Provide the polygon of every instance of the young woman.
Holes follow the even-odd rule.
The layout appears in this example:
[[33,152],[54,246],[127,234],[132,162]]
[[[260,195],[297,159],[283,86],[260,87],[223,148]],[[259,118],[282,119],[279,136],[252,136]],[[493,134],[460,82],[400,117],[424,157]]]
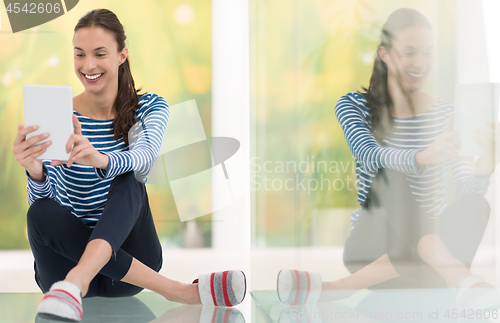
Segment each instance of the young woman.
[[[35,260],[35,280],[45,295],[38,309],[39,316],[79,322],[82,316],[81,297],[101,296],[112,297],[131,296],[146,288],[158,293],[169,300],[189,304],[236,305],[242,301],[246,290],[245,276],[241,271],[229,271],[202,275],[192,284],[185,284],[166,278],[158,273],[162,265],[162,252],[151,214],[145,183],[150,170],[158,155],[169,116],[169,107],[163,98],[153,93],[138,94],[131,74],[123,27],[114,13],[105,9],[91,10],[81,18],[76,26],[73,40],[75,73],[85,88],[84,92],[74,97],[73,133],[66,145],[67,152],[71,152],[68,161],[42,161],[34,159],[42,154],[51,141],[29,148],[49,136],[44,134],[26,140],[26,135],[37,128],[19,126],[13,151],[19,164],[25,168],[28,180],[27,190],[30,207],[27,214],[29,240]],[[130,146],[129,130],[138,123],[143,128],[134,145]],[[136,179],[135,172],[143,177],[144,181]]]
[[[363,93],[351,92],[339,99],[334,110],[355,159],[358,187],[358,201],[361,207],[351,215],[352,228],[344,247],[343,260],[351,275],[332,282],[321,282],[320,278],[303,272],[281,272],[277,279],[295,277],[299,280],[322,286],[321,300],[329,300],[349,295],[349,293],[335,293],[340,290],[354,291],[365,288],[403,288],[436,287],[485,286],[484,280],[471,274],[470,266],[483,235],[489,216],[490,208],[483,196],[486,192],[493,167],[490,162],[492,153],[482,157],[474,164],[469,160],[457,159],[458,137],[452,129],[454,108],[451,102],[424,93],[421,89],[433,66],[433,37],[430,22],[419,11],[403,8],[392,13],[383,27],[369,86]],[[309,296],[283,290],[280,299],[298,303]],[[455,202],[447,206],[449,173],[453,182]]]

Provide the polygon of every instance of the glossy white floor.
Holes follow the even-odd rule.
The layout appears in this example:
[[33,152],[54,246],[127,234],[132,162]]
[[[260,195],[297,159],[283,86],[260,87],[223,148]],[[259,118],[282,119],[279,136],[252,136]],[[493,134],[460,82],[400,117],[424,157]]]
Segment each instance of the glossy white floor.
[[[333,280],[348,274],[342,263],[342,248],[338,247],[322,248],[273,248],[252,251],[250,256],[252,261],[248,293],[244,302],[232,310],[208,308],[203,309],[199,306],[184,306],[166,301],[162,297],[150,292],[143,292],[133,298],[107,299],[100,298],[86,299],[84,305],[84,322],[293,322],[455,322],[461,317],[453,318],[453,309],[456,309],[455,291],[439,289],[360,291],[348,298],[331,303],[300,307],[289,307],[280,303],[276,295],[276,276],[279,270],[285,268],[293,268],[321,272],[323,280]],[[0,322],[34,322],[36,307],[42,296],[33,278],[33,261],[30,251],[0,251]],[[164,265],[160,273],[184,282],[192,281],[199,273],[239,268],[248,263],[248,256],[237,252],[220,251],[208,249],[178,249],[164,248]],[[478,251],[473,267],[473,273],[482,275],[491,283],[498,286],[495,276],[491,250],[483,247]],[[480,322],[477,316],[461,318],[463,322]],[[40,319],[36,322],[48,322]]]

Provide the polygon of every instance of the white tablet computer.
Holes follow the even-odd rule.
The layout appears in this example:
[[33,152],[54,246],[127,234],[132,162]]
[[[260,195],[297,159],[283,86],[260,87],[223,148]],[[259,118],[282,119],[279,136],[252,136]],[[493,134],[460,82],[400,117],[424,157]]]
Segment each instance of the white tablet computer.
[[478,156],[487,154],[477,144],[475,140],[479,135],[475,132],[478,130],[489,130],[488,124],[491,123],[497,124],[498,120],[498,116],[500,93],[500,84],[496,83],[475,83],[473,84],[460,84],[456,86],[455,93],[455,120],[454,129],[457,133],[461,142],[461,147],[458,152],[459,156]]
[[37,159],[52,160],[60,160],[67,161],[71,153],[66,153],[66,145],[72,133],[74,132],[72,119],[73,111],[73,101],[72,88],[68,86],[38,85],[25,85],[23,89],[24,105],[24,115],[25,127],[37,125],[40,127],[37,130],[27,135],[25,139],[47,132],[49,133],[49,137],[39,143],[49,140],[53,142],[42,155],[37,157]]

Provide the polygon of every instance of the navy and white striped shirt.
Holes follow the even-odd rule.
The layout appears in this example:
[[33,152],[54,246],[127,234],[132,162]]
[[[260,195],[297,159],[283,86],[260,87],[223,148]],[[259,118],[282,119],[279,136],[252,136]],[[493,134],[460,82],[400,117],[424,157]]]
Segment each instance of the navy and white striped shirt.
[[[366,106],[367,102],[365,96],[357,92],[350,92],[338,100],[335,109],[336,116],[342,128],[348,145],[356,160],[356,177],[358,188],[358,203],[363,207],[373,179],[380,168],[388,168],[404,173],[417,203],[423,210],[432,216],[440,214],[446,206],[448,199],[447,178],[450,167],[456,198],[467,192],[474,192],[484,195],[488,189],[489,177],[474,175],[472,163],[461,160],[451,160],[421,167],[416,166],[416,153],[430,146],[443,131],[445,122],[453,111],[453,103],[440,99],[429,109],[423,113],[409,118],[394,118],[393,131],[391,135],[384,135],[382,146],[378,143],[373,135],[370,119],[370,109]],[[360,210],[354,211],[351,217],[351,223],[353,227]]]
[[147,184],[147,177],[159,153],[170,114],[169,106],[163,98],[153,93],[147,93],[139,98],[139,107],[136,112],[137,120],[136,126],[140,125],[141,131],[136,140],[132,141],[129,134],[129,145],[126,145],[122,136],[117,140],[113,139],[114,133],[111,124],[113,120],[95,120],[82,115],[75,111],[82,127],[82,133],[98,151],[110,157],[107,171],[89,166],[80,165],[74,162],[69,169],[66,163],[58,166],[50,166],[50,160],[42,160],[47,173],[44,183],[40,183],[31,179],[26,172],[28,180],[27,187],[28,202],[30,206],[36,200],[42,198],[53,198],[61,205],[69,209],[71,213],[79,218],[90,227],[94,227],[102,212],[107,200],[107,196],[111,182],[116,176],[131,171],[138,171]]

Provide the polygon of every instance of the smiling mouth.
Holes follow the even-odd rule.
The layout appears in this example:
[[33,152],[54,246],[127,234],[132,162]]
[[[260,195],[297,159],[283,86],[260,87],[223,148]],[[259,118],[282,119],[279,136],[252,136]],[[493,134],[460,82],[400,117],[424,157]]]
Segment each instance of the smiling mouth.
[[81,73],[85,76],[84,77],[90,80],[94,80],[100,77],[102,77],[100,76],[104,74],[104,73],[89,75],[90,74]]
[[407,74],[413,77],[418,78],[422,77],[424,74],[425,73],[416,73],[406,72]]

